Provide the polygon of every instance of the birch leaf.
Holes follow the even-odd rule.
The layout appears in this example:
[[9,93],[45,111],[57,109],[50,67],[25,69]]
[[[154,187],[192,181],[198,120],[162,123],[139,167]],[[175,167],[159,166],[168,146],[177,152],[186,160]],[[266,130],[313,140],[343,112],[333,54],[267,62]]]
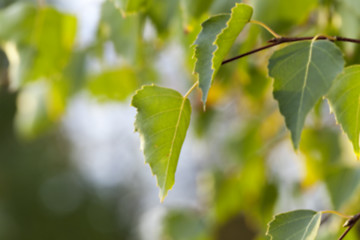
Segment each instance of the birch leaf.
[[356,155],[359,157],[360,155],[359,137],[360,131],[360,65],[352,65],[354,66],[347,67],[344,72],[337,77],[327,97],[329,99],[331,108],[335,115],[337,122],[341,124],[342,128],[352,143]]
[[273,220],[269,223],[267,233],[271,240],[281,240],[285,239],[290,240],[315,240],[320,225],[321,219],[321,213],[310,210],[297,210],[294,211],[283,213],[275,216]]
[[188,127],[190,122],[191,108],[189,100],[176,91],[171,89],[154,86],[145,86],[136,93],[132,101],[132,105],[137,108],[137,114],[135,124],[135,130],[141,135],[141,144],[145,157],[145,161],[149,164],[153,174],[156,176],[158,185],[160,189],[160,198],[162,202],[174,184],[176,169],[182,145],[184,141]]
[[343,70],[344,64],[342,53],[336,45],[328,41],[307,41],[292,44],[275,52],[270,58],[268,67],[270,76],[274,78],[273,94],[275,99],[278,101],[281,114],[285,117],[286,126],[291,131],[291,135],[294,147],[298,148],[300,138],[306,117],[309,112],[315,105],[317,101],[329,91],[336,76]]
[[231,14],[223,14],[212,17],[205,21],[202,25],[202,30],[199,34],[194,44],[196,45],[195,52],[195,57],[197,61],[195,67],[195,71],[198,75],[199,81],[199,86],[203,92],[202,100],[205,105],[209,89],[214,78],[221,65],[222,60],[224,59],[237,37],[251,17],[253,11],[251,7],[245,4],[237,3],[234,8],[232,8]]

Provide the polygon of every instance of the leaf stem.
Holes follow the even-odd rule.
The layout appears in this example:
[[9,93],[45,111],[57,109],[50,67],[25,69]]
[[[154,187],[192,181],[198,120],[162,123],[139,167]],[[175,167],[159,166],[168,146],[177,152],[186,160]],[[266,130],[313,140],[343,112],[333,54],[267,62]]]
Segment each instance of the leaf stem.
[[351,216],[349,216],[334,210],[326,210],[322,211],[319,211],[323,214],[327,214],[325,213],[329,214],[333,214],[339,216],[343,218],[350,219],[353,217]]
[[183,98],[187,98],[194,89],[199,85],[199,81],[196,81],[192,86],[183,97]]
[[270,44],[264,46],[250,51],[240,55],[234,57],[223,61],[222,64],[225,64],[236,60],[241,58],[258,52],[278,45],[285,43],[301,41],[312,40],[316,37],[316,41],[319,40],[328,40],[334,42],[340,41],[341,42],[350,42],[360,44],[360,39],[355,39],[337,36],[330,36],[318,35],[314,37],[313,36],[309,37],[284,37],[276,38],[276,37],[268,41]]
[[282,37],[270,28],[270,27],[263,23],[259,21],[255,20],[250,20],[249,22],[260,26],[264,28],[265,29],[276,38],[280,38]]

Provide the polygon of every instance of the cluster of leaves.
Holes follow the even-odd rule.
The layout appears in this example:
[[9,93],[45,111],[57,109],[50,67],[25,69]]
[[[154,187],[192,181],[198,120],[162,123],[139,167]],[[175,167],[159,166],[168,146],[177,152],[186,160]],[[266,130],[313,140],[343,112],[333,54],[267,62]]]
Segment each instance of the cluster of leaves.
[[[205,179],[215,190],[207,198],[209,205],[207,209],[199,214],[190,210],[173,212],[166,217],[165,233],[169,238],[182,239],[182,229],[192,229],[184,233],[183,239],[210,239],[214,228],[220,228],[238,217],[242,221],[251,219],[257,227],[249,236],[265,233],[267,223],[272,216],[280,192],[281,178],[271,180],[266,160],[273,146],[283,141],[282,120],[277,113],[281,113],[290,132],[294,148],[299,148],[304,157],[306,175],[300,185],[300,190],[307,189],[319,182],[325,183],[334,210],[356,211],[359,207],[345,208],[345,204],[357,192],[360,175],[359,169],[344,162],[342,139],[337,128],[325,124],[323,109],[326,104],[322,99],[327,99],[337,121],[352,143],[355,154],[360,155],[359,137],[360,131],[360,89],[357,83],[360,73],[360,66],[350,64],[356,63],[359,51],[348,45],[338,45],[328,39],[314,39],[289,44],[270,55],[259,55],[222,68],[222,63],[229,53],[248,51],[255,47],[259,39],[270,39],[269,34],[250,24],[255,19],[270,25],[278,32],[298,35],[299,29],[306,34],[343,34],[349,37],[360,37],[356,27],[359,17],[357,1],[315,1],[251,0],[249,5],[236,0],[170,0],[166,1],[144,0],[108,0],[103,3],[95,40],[85,47],[80,46],[76,37],[78,28],[77,18],[50,6],[40,6],[20,1],[14,3],[8,0],[0,12],[0,19],[3,25],[0,31],[0,38],[3,54],[1,60],[10,66],[5,68],[9,76],[0,80],[1,86],[18,91],[16,126],[19,133],[26,137],[36,136],[57,122],[64,113],[68,102],[79,90],[85,90],[100,101],[124,101],[141,87],[132,98],[132,105],[138,109],[135,128],[140,133],[145,159],[156,176],[162,202],[174,184],[180,152],[193,116],[199,132],[204,132],[207,125],[212,132],[210,121],[217,111],[216,106],[225,98],[238,98],[247,105],[241,113],[253,113],[229,144],[229,155],[234,155],[235,161],[221,163],[225,167],[216,169]],[[191,78],[196,83],[183,95],[173,89],[147,84],[160,82],[153,65],[159,53],[171,40],[183,45],[188,70],[195,73]],[[315,239],[324,211],[299,210],[276,216],[269,226],[268,235],[275,239]],[[118,57],[115,62],[107,60],[106,50],[109,45],[113,46]],[[150,23],[157,37],[144,38],[144,30]],[[202,90],[201,99],[197,96],[191,101],[187,98],[198,86]],[[268,96],[269,77],[273,78],[273,96]],[[279,111],[272,111],[272,99],[277,100]],[[87,62],[96,62],[96,68],[89,68]],[[344,50],[353,54],[352,58],[343,54]],[[305,124],[307,117],[311,112],[310,124]],[[338,18],[343,19],[343,25],[339,27]],[[345,59],[350,65],[344,69]],[[239,42],[239,33],[243,35]]]
[[[202,29],[195,42],[195,72],[198,76],[195,84],[184,96],[171,89],[154,86],[146,86],[139,90],[133,98],[132,105],[137,108],[136,130],[140,133],[146,161],[150,166],[157,179],[160,190],[160,197],[162,202],[174,183],[176,168],[180,152],[190,121],[191,107],[187,98],[190,92],[198,85],[202,91],[202,98],[204,109],[210,87],[222,63],[244,26],[251,21],[253,9],[248,5],[236,3],[229,14],[222,14],[211,17],[202,23]],[[285,120],[286,126],[290,131],[294,149],[298,148],[306,117],[322,98],[327,98],[338,122],[351,141],[356,155],[360,155],[359,135],[360,131],[360,90],[357,83],[360,76],[360,65],[352,65],[344,69],[345,61],[341,50],[329,39],[320,41],[316,35],[312,40],[303,41],[291,44],[273,53],[269,60],[268,68],[269,76],[274,79],[273,96],[278,101],[279,109]],[[299,210],[277,216],[269,225],[268,234],[274,239],[315,239],[321,220],[321,212]],[[283,38],[274,35],[278,40]]]

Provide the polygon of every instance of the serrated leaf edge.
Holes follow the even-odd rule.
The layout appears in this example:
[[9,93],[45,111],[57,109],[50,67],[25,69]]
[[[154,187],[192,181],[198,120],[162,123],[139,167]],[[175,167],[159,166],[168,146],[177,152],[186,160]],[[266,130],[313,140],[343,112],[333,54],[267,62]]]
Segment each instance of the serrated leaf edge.
[[[210,85],[212,83],[214,79],[217,72],[217,69],[215,69],[214,62],[215,56],[219,48],[220,47],[216,44],[220,36],[230,27],[229,23],[231,22],[233,13],[235,8],[236,8],[240,5],[244,5],[249,6],[248,4],[240,3],[236,3],[234,7],[231,9],[231,13],[229,14],[220,14],[214,15],[210,17],[202,23],[202,25],[210,19],[219,16],[229,16],[229,20],[226,23],[225,27],[217,34],[215,39],[212,45],[217,47],[216,48],[212,53],[212,57],[211,60],[212,64],[211,67],[212,73]],[[198,35],[194,42],[194,43],[190,46],[195,47],[192,59],[196,59],[195,63],[194,64],[193,75],[195,75],[198,82],[200,80],[199,78],[199,74],[200,73],[196,72],[196,67],[198,60],[196,57],[198,43],[197,45],[196,42],[198,38],[203,30],[203,27],[202,29]],[[203,101],[204,108],[205,110],[206,103],[206,99],[204,103]],[[203,91],[202,94],[204,94]]]
[[[338,119],[337,120],[337,115],[336,115],[331,103],[330,99],[328,98],[328,94],[326,94],[325,97],[327,100],[329,104],[329,109],[331,114],[333,114],[335,118],[336,124],[340,126],[342,132],[345,133],[345,134],[353,146],[356,157],[359,161],[360,157],[360,146],[354,146],[349,136]],[[360,67],[360,64],[355,64],[344,68],[342,72],[338,74],[335,80],[340,77],[344,77],[342,76],[347,74],[346,73],[345,70],[353,68]],[[358,106],[357,113],[359,114],[357,117],[357,119],[359,119],[357,122],[358,127],[360,127],[358,124],[358,123],[360,120],[360,98],[359,96],[358,102]],[[360,134],[359,137],[360,139]],[[360,72],[359,70],[358,72]],[[359,150],[356,150],[357,149]]]
[[[172,189],[174,182],[168,190],[165,189],[166,183],[168,178],[169,170],[169,165],[170,161],[167,162],[165,177],[165,181],[161,187],[160,184],[156,175],[153,171],[152,167],[151,167],[150,163],[147,162],[145,157],[145,161],[144,163],[149,165],[153,177],[154,175],[156,180],[156,186],[161,189],[160,190],[159,196],[161,204],[162,203],[167,195],[168,191]],[[177,120],[177,122],[175,126],[174,136],[172,140],[171,146],[168,159],[170,159],[173,151],[173,148],[180,123],[185,104],[186,100],[188,100],[189,99],[183,96],[182,97],[182,102],[179,111],[179,116]],[[141,141],[140,148],[142,152],[144,149],[144,145],[145,139],[144,135],[135,125],[135,129],[134,132],[138,132],[140,136],[140,143]],[[144,88],[149,87],[153,87],[157,85],[153,84],[150,84],[152,85],[143,85],[140,89],[136,90],[134,95],[133,96],[133,97],[137,95],[140,91],[144,90]],[[132,104],[132,100],[130,106],[137,108]]]

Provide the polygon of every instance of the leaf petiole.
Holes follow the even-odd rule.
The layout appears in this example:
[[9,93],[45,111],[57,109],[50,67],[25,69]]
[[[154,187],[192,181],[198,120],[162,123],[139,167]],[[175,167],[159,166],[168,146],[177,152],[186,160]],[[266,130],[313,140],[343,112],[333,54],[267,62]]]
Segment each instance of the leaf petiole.
[[323,214],[333,214],[339,216],[343,218],[350,219],[352,218],[352,216],[346,215],[340,212],[333,210],[322,210],[324,211],[319,211]]
[[185,100],[195,88],[198,87],[199,83],[199,81],[196,81],[192,86],[183,97]]
[[249,23],[252,23],[260,26],[267,30],[269,33],[273,35],[276,39],[280,38],[282,37],[270,28],[270,27],[263,23],[259,21],[255,20],[250,20]]

